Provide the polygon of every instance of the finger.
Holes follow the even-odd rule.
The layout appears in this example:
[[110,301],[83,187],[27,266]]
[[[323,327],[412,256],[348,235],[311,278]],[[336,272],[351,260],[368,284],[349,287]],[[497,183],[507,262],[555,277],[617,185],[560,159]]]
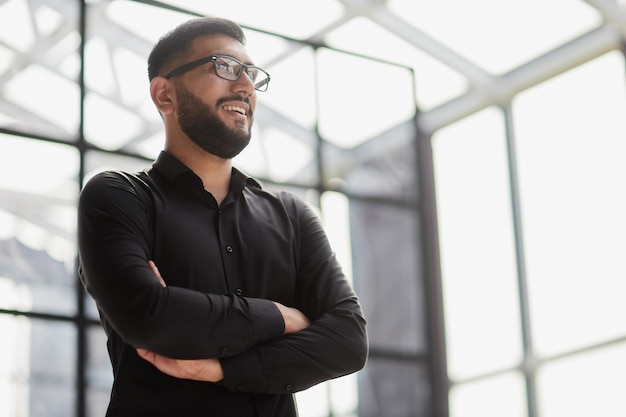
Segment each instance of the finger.
[[161,369],[160,368],[157,363],[157,354],[153,352],[151,352],[145,349],[137,348],[139,349],[135,349],[140,357],[159,369]]
[[148,262],[151,269],[159,282],[162,286],[162,287],[166,287],[166,284],[159,271],[155,263],[151,260],[148,261]]
[[139,348],[137,348],[136,351],[139,356],[149,362],[153,363],[152,358],[153,360],[154,354],[145,349]]
[[155,353],[141,348],[137,348],[136,350],[139,356],[148,362],[152,365],[157,369],[162,372],[173,377],[180,378],[184,378],[183,374],[184,368],[181,368],[179,361],[170,358],[164,357]]

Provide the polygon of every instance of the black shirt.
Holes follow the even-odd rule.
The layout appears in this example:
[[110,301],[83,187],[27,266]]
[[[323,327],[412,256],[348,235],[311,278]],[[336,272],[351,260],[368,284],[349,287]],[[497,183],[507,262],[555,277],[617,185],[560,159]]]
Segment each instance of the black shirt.
[[[78,232],[81,280],[98,305],[103,326],[108,336],[108,349],[114,372],[114,383],[107,416],[149,416],[290,417],[296,415],[292,394],[325,380],[353,372],[363,367],[367,356],[365,321],[358,301],[331,249],[318,217],[303,201],[287,192],[267,192],[254,180],[233,168],[229,193],[220,206],[204,188],[201,179],[173,156],[163,152],[151,168],[136,174],[108,171],[97,175],[88,182],[81,193],[78,209]],[[135,353],[137,346],[178,359],[220,358],[225,378],[217,384],[172,378],[162,373]],[[282,317],[272,301],[299,308],[313,324],[303,331],[285,336]],[[168,286],[163,289],[149,268],[147,260],[154,260]]]

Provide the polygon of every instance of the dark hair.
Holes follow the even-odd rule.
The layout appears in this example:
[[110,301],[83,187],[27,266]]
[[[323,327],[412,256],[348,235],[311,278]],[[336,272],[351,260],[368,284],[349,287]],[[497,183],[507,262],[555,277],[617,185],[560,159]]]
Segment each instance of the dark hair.
[[189,46],[193,40],[201,36],[221,34],[231,37],[236,40],[245,45],[246,39],[242,29],[239,25],[227,19],[211,17],[202,17],[189,20],[181,24],[160,38],[153,48],[148,58],[148,73],[150,81],[159,75],[163,67],[177,57],[182,55],[189,50]]

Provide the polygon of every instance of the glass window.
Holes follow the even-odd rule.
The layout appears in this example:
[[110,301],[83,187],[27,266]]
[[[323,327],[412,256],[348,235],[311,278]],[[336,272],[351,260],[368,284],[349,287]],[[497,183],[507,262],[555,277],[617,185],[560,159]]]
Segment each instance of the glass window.
[[8,297],[0,291],[0,308],[63,314],[74,314],[76,310],[76,293],[74,277],[74,260],[76,255],[75,216],[78,187],[76,176],[78,169],[78,152],[72,147],[0,134],[0,223],[0,285],[20,296]]
[[3,341],[0,345],[1,360],[0,361],[0,414],[4,416],[58,417],[71,417],[75,415],[76,351],[76,332],[74,324],[48,320],[39,320],[0,314],[0,333],[3,337]]
[[404,68],[390,65],[327,49],[321,49],[318,53],[319,93],[319,132],[324,139],[342,148],[352,148],[401,123],[412,119],[415,114],[415,107],[412,74]]
[[514,240],[512,225],[503,115],[496,109],[491,108],[438,131],[433,138],[433,147],[441,253],[442,274],[446,323],[446,337],[449,373],[452,379],[469,377],[517,364],[522,356]]
[[[528,1],[508,0],[486,1],[433,1],[389,0],[389,6],[391,11],[409,22],[434,40],[451,49],[479,67],[496,74],[501,74],[542,54],[575,37],[595,28],[600,23],[600,17],[596,10],[583,2],[559,1]],[[425,43],[419,46],[429,46]]]
[[524,229],[534,344],[537,352],[543,355],[551,355],[626,335],[626,305],[621,297],[626,291],[626,264],[622,261],[626,252],[626,196],[623,192],[626,175],[626,126],[624,119],[626,108],[623,55],[613,52],[525,92],[515,100],[514,111],[516,123],[519,161],[521,199],[524,217]]
[[527,411],[524,379],[522,373],[512,372],[495,376],[470,383],[454,386],[450,393],[450,415],[456,417],[500,417],[504,416],[511,417],[528,417]]
[[626,386],[626,344],[619,343],[614,345],[577,355],[566,357],[546,364],[539,369],[537,382],[539,391],[539,409],[542,417],[585,417],[593,415],[615,417],[626,415],[626,403],[623,398],[624,387]]
[[99,325],[88,326],[87,333],[87,344],[88,348],[87,353],[86,374],[87,392],[86,396],[87,404],[87,416],[99,417],[104,416],[109,402],[111,389],[113,380],[113,375],[107,349],[106,340],[106,336],[103,329]]
[[0,57],[5,64],[0,64],[0,86],[2,90],[0,101],[0,127],[31,134],[47,135],[63,140],[70,141],[75,139],[80,120],[80,91],[78,83],[79,65],[78,49],[80,42],[78,31],[78,2],[64,2],[51,6],[41,2],[34,3],[23,0],[13,0],[0,3]]

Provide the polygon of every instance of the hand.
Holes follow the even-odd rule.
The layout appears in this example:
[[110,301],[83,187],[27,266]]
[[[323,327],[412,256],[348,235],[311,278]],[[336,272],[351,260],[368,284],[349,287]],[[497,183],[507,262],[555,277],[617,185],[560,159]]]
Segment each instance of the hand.
[[310,321],[302,312],[295,308],[285,306],[277,302],[274,302],[283,317],[285,325],[285,330],[284,334],[295,333],[306,328],[310,326]]
[[162,287],[166,287],[166,284],[159,271],[155,263],[151,260],[149,260],[148,263],[151,269],[162,286]]
[[144,349],[138,348],[137,352],[139,356],[153,365],[160,371],[175,378],[209,382],[218,382],[223,379],[223,372],[220,361],[216,359],[205,359],[183,360],[169,358]]

